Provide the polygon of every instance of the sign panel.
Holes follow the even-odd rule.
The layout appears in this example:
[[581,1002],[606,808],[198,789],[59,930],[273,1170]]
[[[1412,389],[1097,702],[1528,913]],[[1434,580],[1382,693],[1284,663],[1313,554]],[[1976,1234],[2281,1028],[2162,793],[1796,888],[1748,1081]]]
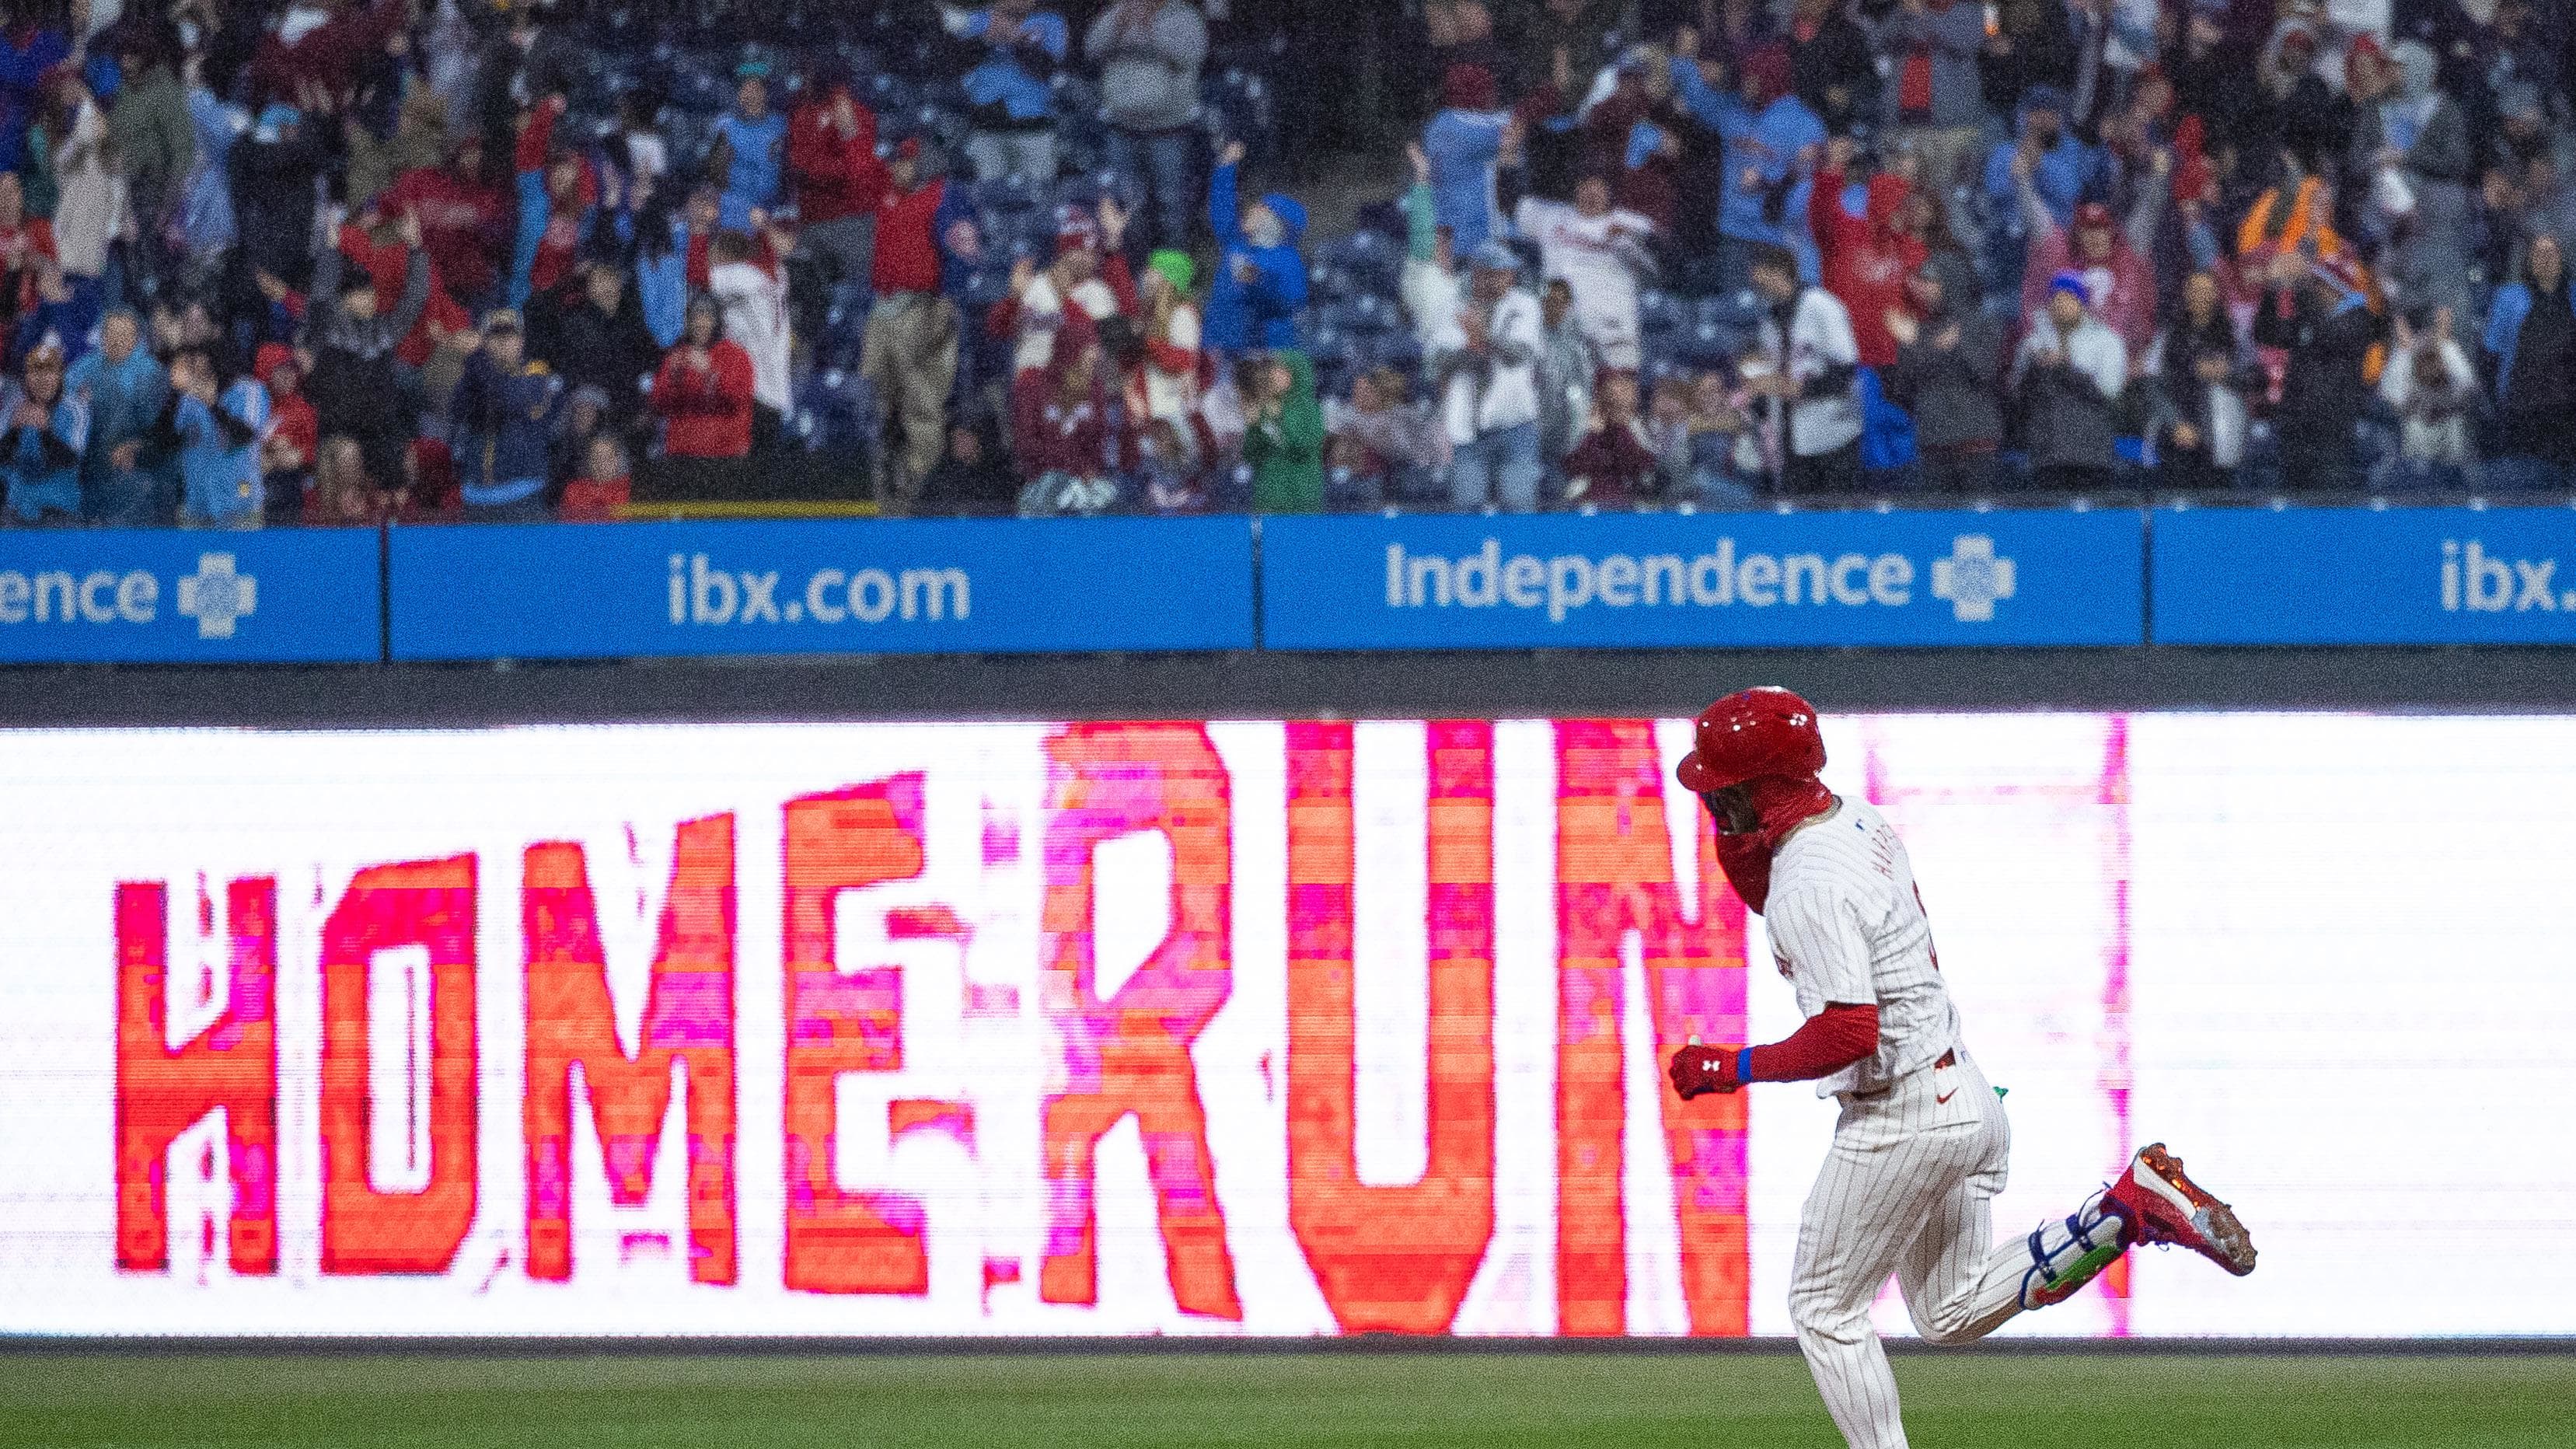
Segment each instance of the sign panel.
[[1269,518],[1262,527],[1263,647],[1287,650],[1615,647],[2133,645],[2143,641],[2143,548],[2135,512],[2014,511],[1977,513],[1651,514]]
[[2269,511],[2198,509],[2159,511],[2152,516],[2156,642],[2181,645],[2518,644],[2576,643],[2576,511],[2563,508],[2457,509],[2293,509]]
[[398,660],[830,653],[985,653],[1250,649],[1253,645],[1250,521],[1211,519],[868,520],[398,528],[391,531],[392,657]]
[[[1836,1109],[1789,1085],[1680,1104],[1659,1065],[1683,1041],[1778,1040],[1799,1018],[1762,930],[1724,883],[1700,806],[1671,782],[1685,721],[1585,720],[523,728],[460,732],[25,731],[0,744],[0,1062],[0,1332],[16,1334],[1782,1334],[1800,1210]],[[2576,1159],[2532,1149],[2525,1103],[2576,1096],[2576,989],[2549,883],[2576,867],[2576,722],[2460,718],[1919,715],[1829,720],[1830,785],[1872,797],[1908,840],[1970,1049],[2011,1097],[2013,1171],[1993,1214],[2001,1242],[2072,1209],[2141,1141],[2166,1140],[2253,1225],[2263,1268],[2240,1282],[2185,1253],[2155,1255],[2007,1331],[2035,1335],[2527,1334],[2576,1332],[2576,1256],[2536,1252],[2495,1273],[2495,1243],[2565,1218]]]
[[250,531],[0,530],[0,662],[200,663],[377,661],[381,656],[380,536],[373,530]]

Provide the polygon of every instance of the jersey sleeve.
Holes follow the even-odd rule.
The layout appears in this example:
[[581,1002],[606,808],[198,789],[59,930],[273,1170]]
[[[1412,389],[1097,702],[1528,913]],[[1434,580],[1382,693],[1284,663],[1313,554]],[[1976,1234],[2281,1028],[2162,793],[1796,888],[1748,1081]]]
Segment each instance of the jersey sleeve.
[[1775,953],[1786,963],[1803,990],[1830,1004],[1877,1005],[1869,944],[1850,903],[1819,890],[1808,889],[1772,898],[1764,915]]

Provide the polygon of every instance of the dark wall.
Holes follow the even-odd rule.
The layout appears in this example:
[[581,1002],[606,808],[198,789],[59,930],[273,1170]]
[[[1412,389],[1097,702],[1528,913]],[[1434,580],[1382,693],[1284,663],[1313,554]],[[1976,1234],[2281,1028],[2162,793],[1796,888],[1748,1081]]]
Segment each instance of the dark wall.
[[432,726],[554,721],[1489,716],[1692,714],[1714,696],[1755,683],[1783,683],[1836,710],[2232,709],[2553,712],[2576,710],[2576,651],[2541,649],[2145,650],[1647,652],[1365,655],[1153,655],[1014,658],[865,658],[763,663],[661,662],[500,666],[204,669],[107,667],[0,670],[0,725]]

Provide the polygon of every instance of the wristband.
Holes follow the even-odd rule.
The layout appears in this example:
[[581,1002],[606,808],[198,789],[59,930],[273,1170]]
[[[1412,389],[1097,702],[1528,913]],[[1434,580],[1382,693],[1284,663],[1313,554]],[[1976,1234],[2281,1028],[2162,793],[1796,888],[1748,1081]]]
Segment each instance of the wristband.
[[1752,1073],[1752,1053],[1754,1048],[1749,1045],[1738,1050],[1734,1063],[1734,1073],[1739,1085],[1750,1085],[1754,1079]]

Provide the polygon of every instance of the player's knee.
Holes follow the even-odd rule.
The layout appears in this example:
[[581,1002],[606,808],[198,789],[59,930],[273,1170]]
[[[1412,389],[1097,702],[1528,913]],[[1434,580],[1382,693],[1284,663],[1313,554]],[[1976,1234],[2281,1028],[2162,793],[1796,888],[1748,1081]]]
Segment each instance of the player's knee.
[[1792,1287],[1789,1303],[1791,1321],[1801,1336],[1813,1336],[1837,1342],[1855,1342],[1870,1335],[1871,1329],[1867,1309],[1854,1309],[1827,1285],[1798,1285]]

